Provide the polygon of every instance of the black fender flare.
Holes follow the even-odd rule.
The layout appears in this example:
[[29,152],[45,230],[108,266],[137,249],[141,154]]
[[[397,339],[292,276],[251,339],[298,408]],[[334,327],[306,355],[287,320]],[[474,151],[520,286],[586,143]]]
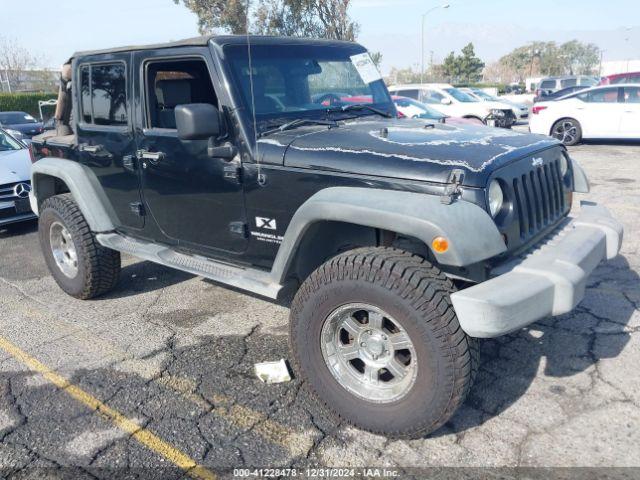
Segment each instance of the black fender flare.
[[337,221],[387,230],[419,239],[430,248],[434,237],[443,236],[449,240],[449,249],[443,253],[433,252],[437,261],[442,264],[460,267],[476,263],[506,251],[506,245],[493,220],[485,210],[470,202],[459,200],[447,205],[437,196],[418,193],[351,187],[331,187],[318,192],[308,199],[295,213],[286,231],[271,271],[272,280],[278,283],[284,282],[293,258],[306,231],[313,223],[321,221]]

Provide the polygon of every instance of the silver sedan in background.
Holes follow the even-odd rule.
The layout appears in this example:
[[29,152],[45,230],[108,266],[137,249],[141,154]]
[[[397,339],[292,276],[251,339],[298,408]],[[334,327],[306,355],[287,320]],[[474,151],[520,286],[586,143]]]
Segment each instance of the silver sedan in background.
[[31,164],[29,151],[25,145],[10,134],[6,130],[0,129],[0,226],[36,218],[29,205],[29,194],[31,190],[30,174]]

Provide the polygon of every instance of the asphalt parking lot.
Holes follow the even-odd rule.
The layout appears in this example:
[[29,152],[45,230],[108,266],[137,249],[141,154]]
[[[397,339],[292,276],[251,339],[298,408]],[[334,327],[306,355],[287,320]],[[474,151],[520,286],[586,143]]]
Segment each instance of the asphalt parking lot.
[[254,362],[287,358],[287,309],[151,263],[126,258],[118,290],[96,301],[80,302],[65,296],[49,276],[40,252],[35,223],[0,231],[0,465],[4,476],[13,478],[38,477],[72,471],[74,476],[108,478],[127,472],[134,478],[183,477],[185,471],[202,478],[241,467],[371,466],[386,467],[640,466],[640,279],[640,210],[640,144],[590,144],[571,148],[571,154],[582,163],[593,184],[589,199],[605,204],[625,225],[625,240],[620,257],[598,268],[587,289],[586,298],[574,313],[539,323],[514,335],[482,342],[482,365],[468,401],[447,425],[430,437],[411,441],[397,441],[365,433],[340,423],[311,400],[299,380],[277,385],[263,385],[253,375]]

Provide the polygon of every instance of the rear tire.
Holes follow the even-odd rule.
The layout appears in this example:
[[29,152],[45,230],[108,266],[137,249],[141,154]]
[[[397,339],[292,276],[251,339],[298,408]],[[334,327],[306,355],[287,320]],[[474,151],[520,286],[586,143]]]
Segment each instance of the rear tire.
[[120,253],[106,248],[99,244],[80,210],[70,194],[64,194],[51,197],[44,201],[40,208],[39,229],[40,244],[48,267],[57,284],[69,295],[79,299],[91,299],[111,291],[118,282],[121,265]]
[[572,146],[581,142],[582,138],[582,132],[580,123],[576,120],[571,118],[565,118],[555,122],[551,130],[551,136],[561,141],[566,146]]
[[464,333],[461,329],[449,297],[454,287],[442,272],[422,258],[398,249],[369,247],[350,251],[333,258],[313,272],[297,292],[292,304],[290,318],[290,340],[296,368],[322,403],[348,422],[366,430],[398,438],[416,438],[434,431],[444,424],[463,402],[472,385],[479,362],[478,342]]

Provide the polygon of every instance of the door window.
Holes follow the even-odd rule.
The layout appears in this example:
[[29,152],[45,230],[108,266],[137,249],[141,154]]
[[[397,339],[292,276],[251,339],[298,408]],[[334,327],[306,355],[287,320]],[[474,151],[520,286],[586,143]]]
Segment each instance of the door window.
[[175,108],[179,105],[195,103],[208,103],[218,107],[218,100],[214,90],[206,63],[199,59],[188,59],[190,60],[167,61],[148,63],[146,70],[146,107],[147,117],[146,124],[148,128],[176,129]]
[[81,114],[83,123],[106,126],[122,126],[128,124],[126,85],[126,68],[124,63],[83,65],[80,69],[81,89]]
[[414,100],[418,100],[420,96],[420,91],[417,89],[412,89],[410,90],[402,90],[396,93],[396,95],[398,95],[414,99]]
[[588,91],[584,93],[577,95],[577,98],[588,103],[618,103],[618,87],[614,88],[602,89]]
[[567,79],[562,79],[561,82],[561,88],[564,88],[576,86],[577,84],[578,83],[576,78],[569,78]]
[[446,98],[443,94],[433,90],[424,90],[422,100],[424,103],[433,104],[441,104],[442,100]]

